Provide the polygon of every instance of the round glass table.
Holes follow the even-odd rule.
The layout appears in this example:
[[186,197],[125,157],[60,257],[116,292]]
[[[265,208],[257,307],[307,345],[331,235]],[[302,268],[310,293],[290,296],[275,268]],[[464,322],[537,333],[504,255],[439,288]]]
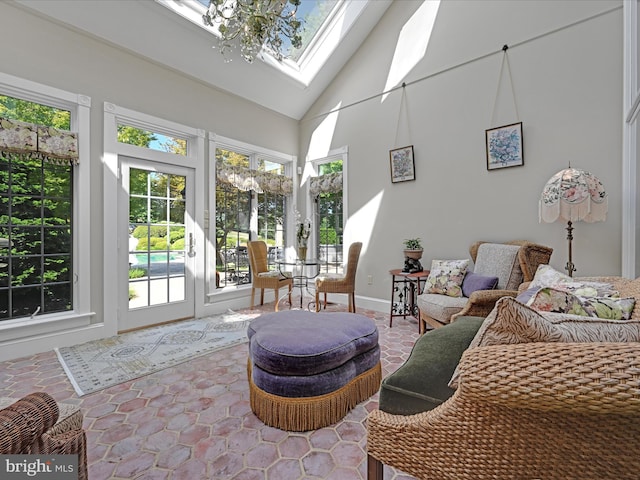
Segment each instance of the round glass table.
[[[278,265],[278,269],[280,273],[293,279],[293,289],[298,288],[300,292],[300,309],[303,309],[305,292],[312,297],[311,301],[307,303],[307,309],[311,310],[312,304],[315,308],[315,292],[310,290],[315,288],[314,279],[319,275],[322,262],[317,259],[300,259],[296,258],[291,260],[285,259],[277,259],[275,263]],[[278,311],[278,307],[281,299],[288,294],[288,292],[276,300],[275,310]]]

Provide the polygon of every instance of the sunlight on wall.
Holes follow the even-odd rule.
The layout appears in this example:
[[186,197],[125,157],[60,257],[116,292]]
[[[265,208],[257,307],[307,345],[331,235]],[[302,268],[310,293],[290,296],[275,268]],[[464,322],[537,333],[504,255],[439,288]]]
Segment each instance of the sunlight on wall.
[[344,242],[345,248],[352,243],[359,241],[363,242],[362,253],[365,253],[371,238],[378,213],[384,193],[382,190],[354,214],[349,216],[346,226],[345,225]]
[[316,127],[311,136],[308,149],[307,158],[300,184],[301,187],[310,176],[314,176],[315,174],[311,161],[317,159],[326,157],[330,153],[333,138],[339,114],[339,110],[343,102],[339,102],[333,108],[331,113]]
[[[394,55],[384,90],[385,91],[398,85],[424,56],[426,52],[440,4],[440,0],[426,0],[422,5],[412,16],[403,27],[398,38]],[[388,94],[382,95],[381,104],[385,100]]]

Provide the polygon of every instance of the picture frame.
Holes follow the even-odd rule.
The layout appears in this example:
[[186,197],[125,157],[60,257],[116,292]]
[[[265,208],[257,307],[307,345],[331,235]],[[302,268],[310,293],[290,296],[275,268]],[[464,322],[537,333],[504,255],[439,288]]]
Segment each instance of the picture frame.
[[413,145],[405,147],[389,150],[390,159],[391,181],[395,183],[415,180],[415,166]]
[[522,122],[518,122],[486,130],[486,146],[487,170],[493,170],[524,165],[523,144],[523,133]]

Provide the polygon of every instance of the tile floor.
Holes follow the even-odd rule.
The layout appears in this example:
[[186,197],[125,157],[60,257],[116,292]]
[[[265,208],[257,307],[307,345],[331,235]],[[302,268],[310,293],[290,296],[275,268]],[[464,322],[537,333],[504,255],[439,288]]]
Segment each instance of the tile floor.
[[[339,423],[319,430],[299,433],[287,432],[264,425],[250,410],[246,369],[247,347],[245,343],[156,373],[79,398],[74,391],[53,351],[11,361],[0,363],[0,396],[21,397],[33,391],[46,391],[57,400],[79,405],[83,412],[88,444],[89,480],[118,479],[157,479],[178,480],[219,479],[270,480],[327,479],[348,480],[366,479],[366,415],[378,406],[378,394],[358,405]],[[389,329],[388,314],[364,310],[359,312],[373,318],[378,326],[382,356],[383,377],[392,372],[404,362],[418,336],[416,320],[394,319],[394,327]],[[385,466],[385,480],[408,480],[414,478]],[[345,311],[343,306],[333,305],[328,310]],[[274,311],[272,304],[263,306],[265,311]]]

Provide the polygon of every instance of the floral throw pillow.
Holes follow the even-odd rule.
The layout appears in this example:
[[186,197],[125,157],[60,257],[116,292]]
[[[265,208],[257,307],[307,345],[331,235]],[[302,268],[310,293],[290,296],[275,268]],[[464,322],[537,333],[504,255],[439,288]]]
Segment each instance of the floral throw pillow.
[[[574,291],[551,287],[546,287],[538,290],[526,304],[535,310],[542,311],[586,316],[616,320],[630,320],[635,303],[635,298],[619,298],[619,296],[597,296],[598,290],[592,287],[585,287],[579,288]],[[577,292],[587,293],[582,296]]]
[[568,283],[573,282],[572,278],[556,270],[548,264],[539,265],[533,278],[528,288],[537,288],[555,285],[562,283]]
[[453,297],[462,297],[462,285],[469,263],[469,259],[463,260],[433,260],[431,266],[430,272],[425,283],[424,293],[444,294]]

